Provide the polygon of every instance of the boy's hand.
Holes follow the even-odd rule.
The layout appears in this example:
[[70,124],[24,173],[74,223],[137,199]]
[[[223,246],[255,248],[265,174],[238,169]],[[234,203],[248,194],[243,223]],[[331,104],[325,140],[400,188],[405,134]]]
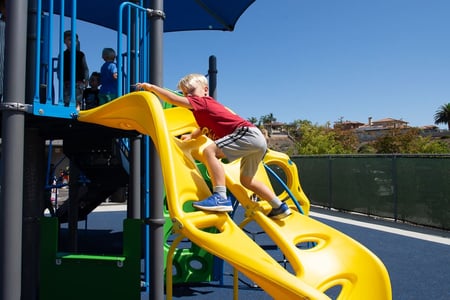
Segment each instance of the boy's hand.
[[151,87],[151,85],[147,83],[137,83],[135,84],[135,88],[138,92],[139,90],[143,90],[145,91],[150,89]]
[[181,135],[181,140],[184,141],[188,141],[192,139],[192,134],[183,134],[185,135]]

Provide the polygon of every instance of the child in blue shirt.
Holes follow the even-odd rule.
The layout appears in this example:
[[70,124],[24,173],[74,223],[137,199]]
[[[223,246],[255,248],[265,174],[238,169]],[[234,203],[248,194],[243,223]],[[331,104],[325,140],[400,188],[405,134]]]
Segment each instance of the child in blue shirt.
[[101,68],[101,85],[99,95],[99,105],[105,104],[105,103],[109,102],[117,97],[118,92],[117,91],[117,79],[118,75],[117,70],[117,66],[115,62],[116,54],[113,48],[104,48],[102,52],[102,57],[105,62]]

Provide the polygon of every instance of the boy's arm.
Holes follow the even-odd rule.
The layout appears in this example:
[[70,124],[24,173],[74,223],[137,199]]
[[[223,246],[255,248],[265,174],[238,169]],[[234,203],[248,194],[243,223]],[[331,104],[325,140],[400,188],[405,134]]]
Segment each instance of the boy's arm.
[[181,136],[181,140],[186,141],[198,138],[201,134],[202,136],[202,132],[200,128],[196,128],[193,132],[189,134],[185,134]]
[[192,106],[187,98],[183,96],[178,95],[170,91],[155,85],[147,83],[136,83],[136,89],[142,89],[146,91],[153,92],[163,100],[177,106],[187,108],[191,110]]

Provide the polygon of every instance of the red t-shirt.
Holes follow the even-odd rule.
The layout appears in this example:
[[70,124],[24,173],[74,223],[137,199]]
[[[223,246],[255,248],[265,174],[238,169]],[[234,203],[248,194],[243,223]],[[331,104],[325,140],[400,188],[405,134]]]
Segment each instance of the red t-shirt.
[[215,140],[232,133],[236,128],[245,126],[250,127],[255,127],[252,123],[242,118],[211,97],[187,96],[188,99],[193,108],[193,114],[199,126],[206,135],[212,139]]

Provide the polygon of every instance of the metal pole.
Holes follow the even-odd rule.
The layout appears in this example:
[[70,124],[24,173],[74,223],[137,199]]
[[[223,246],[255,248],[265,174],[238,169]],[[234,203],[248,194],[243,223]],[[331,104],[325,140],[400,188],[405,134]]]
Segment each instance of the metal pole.
[[142,136],[130,138],[130,164],[129,195],[127,213],[127,218],[141,219],[141,187],[140,183],[141,165],[141,142]]
[[37,75],[36,77],[37,66],[36,62],[38,58],[36,57],[36,53],[39,52],[36,46],[36,40],[39,35],[37,31],[38,29],[36,25],[37,23],[37,18],[42,16],[37,16],[38,11],[37,6],[37,0],[30,0],[28,7],[28,28],[27,41],[28,39],[27,48],[27,67],[26,82],[26,87],[25,91],[26,103],[30,104],[33,102],[34,94],[39,95],[39,81]]
[[209,68],[208,72],[209,84],[209,95],[214,98],[217,99],[217,68],[216,57],[212,54],[209,58]]
[[[155,149],[154,145],[150,145],[150,182],[151,192],[150,197],[151,205],[149,222],[151,243],[150,248],[150,276],[151,290],[149,296],[151,300],[160,300],[164,299],[164,262],[164,250],[163,227],[164,223],[163,208],[164,191],[160,160]],[[150,52],[150,82],[162,86],[163,84],[163,26],[164,22],[162,13],[163,11],[163,0],[153,0],[151,4],[152,10],[150,23],[151,27]]]
[[45,140],[39,136],[39,130],[36,128],[26,128],[25,137],[25,144],[28,146],[23,150],[25,151],[24,176],[23,224],[22,271],[22,296],[21,300],[33,300],[38,299],[39,283],[39,232],[39,219],[43,212],[45,177],[44,179],[45,169]]
[[25,91],[27,24],[27,0],[16,0],[7,2],[7,15],[5,53],[5,88],[4,101],[1,105],[2,113],[2,161],[0,173],[3,175],[1,180],[0,217],[0,300],[20,300],[21,296],[22,250],[22,233],[23,181],[24,132],[25,116]]
[[398,168],[397,163],[398,159],[397,155],[394,154],[392,157],[392,179],[393,193],[394,211],[393,213],[394,217],[394,221],[396,221],[397,223],[398,217],[398,178],[397,174]]
[[[141,142],[142,136],[137,137],[133,137],[129,139],[130,143],[130,161],[129,198],[129,206],[127,209],[127,217],[130,218],[141,219],[141,191],[140,187],[141,161]],[[138,51],[137,47],[138,37],[137,38],[138,31],[136,25],[138,21],[138,10],[134,9],[135,13],[131,14],[131,32],[130,36],[131,42],[131,55],[129,52],[129,60],[128,62],[130,67],[129,78],[129,82],[134,83],[138,80],[136,75],[138,67],[137,65],[138,61],[137,56]],[[134,1],[135,5],[139,5],[139,1]],[[125,87],[129,90],[129,84]]]

